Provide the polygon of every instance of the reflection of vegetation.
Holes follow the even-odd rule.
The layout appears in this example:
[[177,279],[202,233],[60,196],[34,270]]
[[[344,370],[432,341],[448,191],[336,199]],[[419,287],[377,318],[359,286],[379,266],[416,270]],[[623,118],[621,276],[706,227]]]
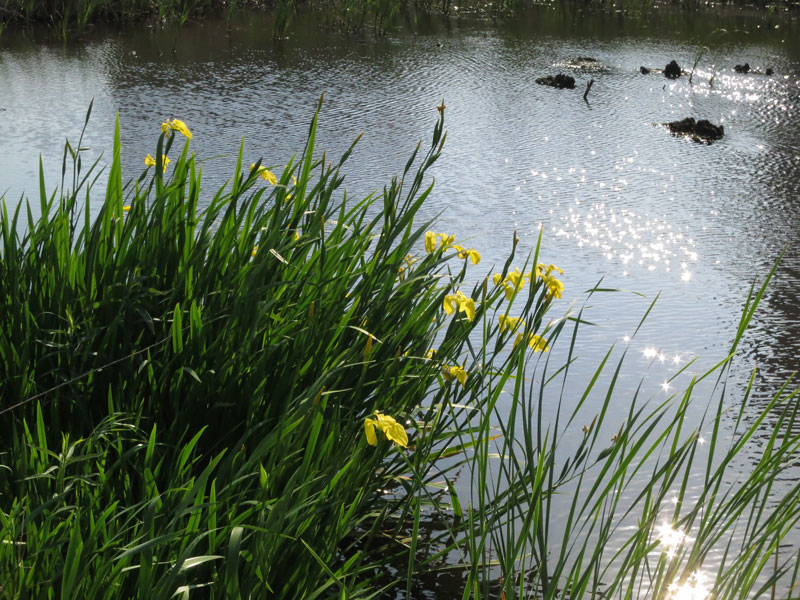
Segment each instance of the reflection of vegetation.
[[[185,21],[189,16],[199,16],[219,12],[224,5],[229,12],[230,6],[215,0],[161,0],[157,2],[145,0],[0,0],[0,20],[5,23],[24,24],[43,23],[55,28],[64,36],[75,30],[81,31],[91,24],[97,22],[130,22],[150,18],[160,23]],[[230,4],[236,6],[236,0]]]
[[275,15],[273,25],[273,38],[278,39],[285,35],[291,20],[292,11],[294,3],[294,0],[276,0],[275,10],[274,8]]
[[[119,128],[98,216],[88,204],[96,170],[81,168],[82,147],[67,144],[60,192],[49,195],[41,173],[38,221],[24,205],[0,211],[0,365],[0,579],[3,598],[60,597],[92,598],[407,597],[438,591],[437,597],[678,597],[678,593],[729,598],[762,593],[798,564],[782,543],[800,517],[800,488],[783,479],[799,452],[797,393],[783,387],[753,423],[743,417],[753,380],[736,415],[725,415],[726,386],[715,387],[706,422],[690,419],[692,405],[705,380],[722,382],[731,357],[692,378],[684,394],[644,403],[641,388],[626,399],[617,387],[626,354],[610,349],[587,382],[575,381],[582,313],[554,319],[551,312],[564,290],[560,268],[517,257],[515,238],[504,266],[476,275],[481,255],[450,233],[436,233],[414,219],[433,189],[423,184],[444,143],[444,102],[428,150],[414,155],[380,196],[350,203],[340,191],[345,156],[335,165],[315,155],[316,114],[303,153],[281,170],[239,158],[229,186],[202,202],[201,171],[191,148],[191,126],[175,118],[165,123],[146,171],[130,185],[123,185]],[[779,421],[756,450],[750,447],[768,411],[779,411]],[[731,356],[765,291],[751,291]],[[430,589],[449,572],[458,591]],[[745,473],[737,471],[737,461],[754,456],[757,463]],[[22,238],[17,224],[28,216]]]
[[[330,23],[330,16],[337,26],[349,31],[362,29],[365,25],[374,27],[376,32],[385,33],[389,27],[397,25],[402,21],[414,22],[426,15],[448,15],[455,12],[469,12],[487,15],[513,17],[519,16],[523,10],[552,7],[535,0],[412,0],[225,0],[161,0],[157,3],[150,0],[0,0],[0,34],[5,23],[16,27],[43,23],[64,38],[86,30],[94,24],[103,22],[128,23],[147,21],[160,25],[185,23],[189,20],[211,15],[222,16],[229,22],[239,12],[247,10],[263,10],[274,16],[273,34],[275,38],[285,38],[294,12],[305,8],[315,13],[321,11],[325,14],[324,21]],[[653,5],[653,0],[629,0],[610,4],[600,0],[552,0],[552,5],[581,19],[589,12],[615,14],[634,14],[648,11]],[[787,1],[784,5],[771,4],[761,7],[766,14],[788,10],[794,6]],[[699,3],[694,0],[683,0],[680,4],[688,8],[703,9],[708,3]],[[543,13],[541,18],[552,18]]]

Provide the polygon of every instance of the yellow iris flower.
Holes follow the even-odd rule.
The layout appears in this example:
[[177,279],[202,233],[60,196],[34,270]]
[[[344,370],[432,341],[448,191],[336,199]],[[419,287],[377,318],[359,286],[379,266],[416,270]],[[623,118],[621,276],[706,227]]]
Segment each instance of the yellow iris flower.
[[122,207],[123,212],[127,213],[128,212],[131,210],[131,205],[126,205]]
[[[148,167],[156,167],[156,160],[149,154],[147,154],[144,160],[144,164]],[[163,171],[165,172],[168,164],[172,161],[165,155],[162,155],[162,159]]]
[[480,262],[481,256],[479,252],[473,248],[466,249],[459,245],[454,243],[455,236],[444,233],[436,233],[432,231],[427,231],[425,235],[425,248],[428,253],[434,252],[438,246],[443,252],[449,249],[453,249],[458,253],[458,257],[462,259],[470,259],[475,266]]
[[398,423],[393,417],[375,411],[375,418],[366,417],[364,423],[365,434],[368,444],[373,446],[377,445],[377,440],[376,429],[382,431],[385,435],[387,439],[404,448],[408,446],[408,437],[406,432],[402,425]]
[[557,271],[563,275],[563,270],[559,268],[552,264],[545,267],[544,263],[540,263],[536,266],[535,273],[536,277],[543,278],[550,275],[553,270]]
[[161,129],[162,133],[177,131],[186,137],[186,138],[191,140],[193,136],[191,132],[188,128],[184,121],[177,119],[169,119],[161,124]]
[[[528,334],[527,342],[530,348],[531,348],[536,352],[548,352],[550,348],[543,337],[533,334]],[[515,340],[514,347],[515,347],[524,339],[524,335],[520,333]]]
[[425,243],[426,251],[430,253],[436,249],[437,239],[438,237],[440,249],[444,251],[453,246],[454,240],[454,235],[450,235],[443,233],[435,233],[429,230],[425,235]]
[[417,261],[411,254],[407,254],[404,258],[405,266],[399,266],[398,273],[401,280],[405,278],[405,273],[406,269],[410,269]]
[[435,233],[431,231],[427,231],[425,235],[425,248],[428,253],[434,252],[436,248],[436,237]]
[[555,298],[559,299],[562,297],[562,293],[564,289],[564,284],[553,276],[546,275],[543,280],[548,288],[548,293],[547,295],[548,299]]
[[524,276],[517,267],[515,270],[507,274],[506,280],[510,283],[515,287],[519,286],[524,285]]
[[501,314],[498,319],[500,332],[516,329],[518,326],[525,327],[525,322],[518,317],[511,317]]
[[[277,184],[277,178],[272,172],[262,165],[261,164],[256,172],[256,174],[261,176],[261,178],[269,182],[270,184],[275,185]],[[254,163],[250,165],[250,171],[252,172],[257,164]]]
[[511,300],[516,292],[522,289],[524,286],[525,278],[530,274],[524,274],[517,268],[513,271],[509,272],[504,279],[501,274],[497,273],[493,276],[494,285],[502,285],[506,296],[507,300]]
[[446,250],[453,245],[454,241],[454,235],[450,235],[442,233],[436,235],[440,238],[440,246],[442,250]]
[[529,281],[540,277],[547,288],[546,298],[550,300],[554,298],[561,299],[564,288],[563,283],[557,279],[553,271],[563,274],[563,270],[552,264],[546,266],[542,263],[538,263],[533,271],[523,273],[516,269],[508,273],[505,278],[499,273],[494,274],[493,279],[495,285],[502,285],[507,299],[511,300],[516,292],[523,288],[526,279]]
[[481,256],[479,252],[473,248],[466,249],[459,245],[453,245],[452,247],[456,250],[460,259],[464,259],[468,258],[471,259],[473,264],[476,265],[480,262]]
[[447,314],[452,314],[457,311],[460,312],[465,312],[468,320],[473,321],[475,317],[475,307],[473,299],[467,297],[459,290],[453,295],[445,295],[443,302],[443,308]]
[[548,288],[547,299],[555,298],[560,299],[564,288],[563,283],[559,280],[555,276],[550,274],[556,270],[559,274],[563,274],[563,270],[552,264],[546,266],[542,263],[539,263],[536,267],[535,272],[535,276],[541,278],[547,287]]
[[466,380],[468,373],[464,368],[457,365],[453,366],[444,365],[441,372],[444,378],[449,381],[455,378],[464,388],[466,385]]

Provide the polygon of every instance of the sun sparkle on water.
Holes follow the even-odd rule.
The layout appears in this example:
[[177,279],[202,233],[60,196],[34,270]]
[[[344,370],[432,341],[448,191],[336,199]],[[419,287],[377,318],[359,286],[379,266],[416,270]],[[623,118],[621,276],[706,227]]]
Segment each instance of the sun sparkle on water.
[[689,543],[694,540],[685,533],[672,527],[669,523],[663,522],[656,530],[655,535],[661,545],[665,551],[674,550],[686,543]]
[[704,600],[710,597],[710,590],[705,583],[705,572],[698,570],[689,577],[685,582],[678,584],[674,583],[669,586],[668,590],[670,594],[669,597],[673,600]]
[[[609,262],[621,262],[623,266],[635,264],[650,273],[661,269],[671,273],[673,265],[680,264],[682,273],[688,272],[688,264],[697,262],[699,258],[694,239],[686,233],[690,226],[670,223],[667,215],[654,215],[640,214],[626,208],[621,209],[606,205],[605,201],[582,203],[577,196],[560,216],[560,224],[553,224],[552,231],[555,236],[574,241],[578,248],[601,248],[603,258]],[[623,196],[629,181],[623,178],[614,178],[612,182],[598,181],[593,182],[598,188],[609,189],[615,194]],[[546,177],[545,173],[531,169],[533,176]],[[684,274],[680,278],[687,282],[691,276]],[[584,182],[582,177],[577,186],[581,187]],[[604,191],[603,197],[610,195]]]

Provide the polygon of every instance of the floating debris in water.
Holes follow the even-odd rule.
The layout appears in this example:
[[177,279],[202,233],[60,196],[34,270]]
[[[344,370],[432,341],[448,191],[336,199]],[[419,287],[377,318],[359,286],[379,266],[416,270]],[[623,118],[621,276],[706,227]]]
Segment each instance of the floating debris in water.
[[575,89],[575,78],[560,73],[554,76],[549,76],[537,78],[535,82],[541,85],[545,85],[559,89]]
[[579,56],[562,63],[556,63],[553,67],[560,68],[566,68],[588,73],[607,73],[611,72],[611,68],[597,59],[591,57]]
[[673,60],[668,64],[667,64],[663,71],[664,76],[671,79],[675,79],[681,76],[681,68],[675,60]]
[[721,125],[715,125],[705,119],[697,121],[692,117],[688,117],[682,120],[665,123],[671,133],[679,135],[685,135],[691,137],[696,141],[708,143],[721,139],[724,134],[724,127]]

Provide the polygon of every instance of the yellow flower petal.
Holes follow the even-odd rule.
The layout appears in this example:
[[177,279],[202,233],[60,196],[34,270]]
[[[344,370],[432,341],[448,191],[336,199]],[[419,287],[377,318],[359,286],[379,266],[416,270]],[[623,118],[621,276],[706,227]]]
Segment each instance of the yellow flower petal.
[[387,439],[402,447],[406,448],[408,444],[408,439],[407,434],[403,426],[392,419],[392,423],[387,424],[384,430]]
[[192,134],[185,123],[181,120],[177,119],[168,119],[167,121],[162,123],[161,129],[162,133],[169,131],[177,131],[183,135],[188,139],[192,139]]
[[528,345],[536,352],[549,352],[549,347],[544,338],[540,336],[531,334],[528,340]]
[[[256,174],[261,176],[263,180],[269,181],[270,184],[275,185],[277,184],[277,177],[272,172],[262,165],[260,165],[256,171]],[[252,172],[256,166],[256,162],[250,165],[250,171]]]
[[522,341],[524,337],[522,333],[519,333],[516,338],[513,347],[516,348],[521,341]]
[[458,305],[457,301],[456,296],[450,295],[446,295],[443,300],[443,308],[447,314],[453,314],[455,310]]
[[373,446],[377,445],[377,437],[375,431],[376,425],[376,421],[370,418],[365,418],[364,425],[366,439],[368,444]]
[[122,207],[123,212],[128,212],[131,210],[131,206],[130,205],[126,205]]
[[466,313],[467,318],[470,322],[474,320],[475,316],[475,308],[474,301],[471,297],[462,302],[459,310]]
[[549,264],[547,268],[545,274],[545,275],[549,275],[553,270],[560,272],[558,273],[563,275],[563,270],[559,268],[552,264]]
[[464,368],[457,365],[453,366],[444,365],[441,371],[442,375],[446,381],[450,381],[455,378],[461,385],[465,387],[468,373]]
[[519,326],[525,327],[525,322],[518,317],[511,317],[501,314],[498,319],[499,323],[499,327],[501,332],[515,329]]
[[380,431],[385,431],[386,426],[396,421],[390,416],[381,413],[375,410],[376,426]]
[[436,236],[440,238],[440,246],[442,250],[446,250],[453,244],[454,240],[454,235],[449,235],[447,234],[441,233]]
[[466,251],[468,256],[471,260],[473,264],[473,265],[477,265],[480,261],[481,260],[481,256],[479,252],[473,248],[470,249]]
[[524,279],[521,273],[517,267],[513,272],[509,272],[506,279],[515,287],[520,286],[520,283],[524,283]]
[[425,248],[428,253],[435,251],[436,247],[436,236],[433,231],[428,231],[425,235]]
[[[147,154],[144,160],[144,164],[148,167],[155,167],[157,163],[155,159],[149,154]],[[166,171],[167,166],[171,161],[166,155],[162,155],[162,171]]]
[[408,438],[404,428],[391,416],[375,411],[375,418],[366,418],[364,424],[367,441],[370,445],[377,445],[377,438],[375,430],[377,429],[383,432],[389,440],[403,447],[407,447],[408,442]]
[[564,289],[564,284],[553,276],[546,275],[543,279],[548,289],[548,298],[555,298],[559,299],[562,297],[562,293]]

